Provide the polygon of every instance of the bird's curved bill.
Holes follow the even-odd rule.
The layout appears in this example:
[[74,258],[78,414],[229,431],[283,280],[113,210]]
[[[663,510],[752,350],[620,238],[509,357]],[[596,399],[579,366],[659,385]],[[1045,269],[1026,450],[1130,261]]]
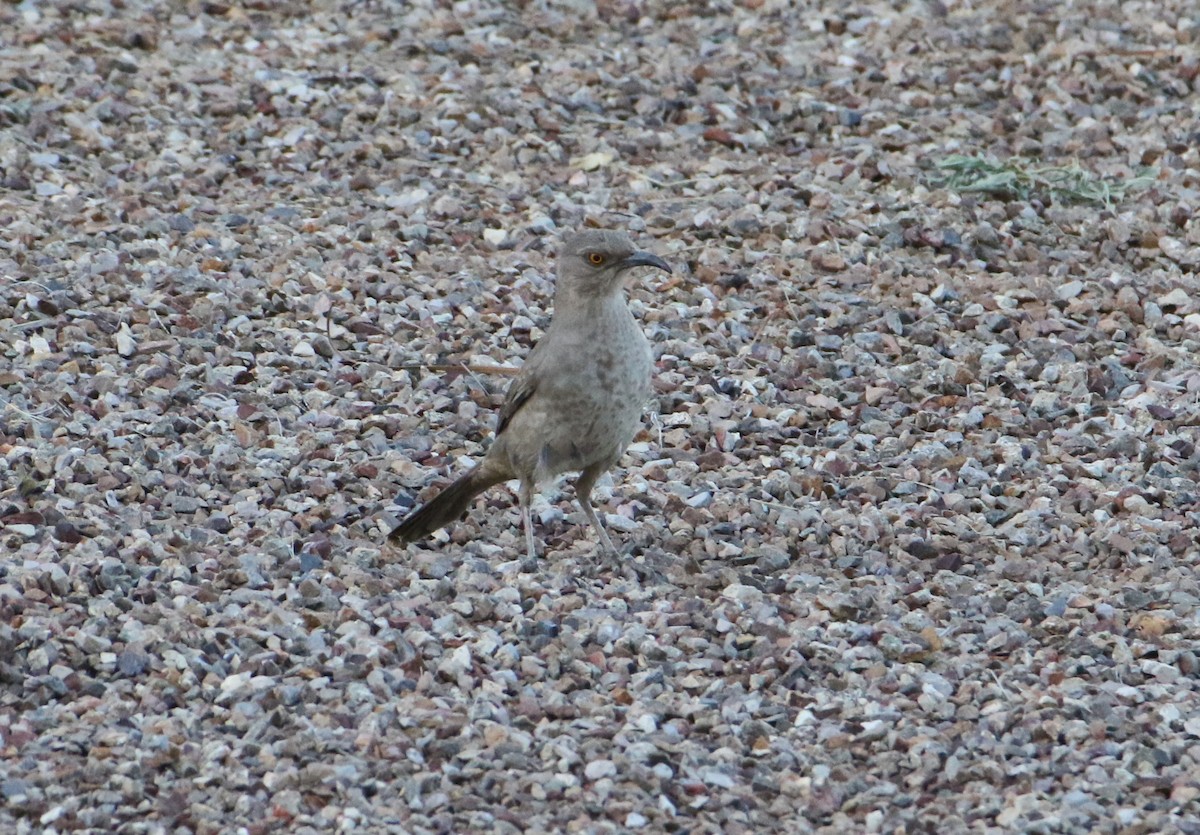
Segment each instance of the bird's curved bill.
[[651,253],[643,251],[638,251],[626,258],[622,263],[623,268],[629,268],[641,266],[655,267],[669,273],[673,272],[669,264],[659,257]]

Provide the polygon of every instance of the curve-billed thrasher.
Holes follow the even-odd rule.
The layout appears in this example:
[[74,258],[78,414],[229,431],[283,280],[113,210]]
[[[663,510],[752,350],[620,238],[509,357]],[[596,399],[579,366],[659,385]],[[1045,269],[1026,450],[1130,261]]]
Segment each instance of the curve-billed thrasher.
[[623,278],[632,267],[651,266],[670,272],[669,264],[651,253],[637,251],[625,233],[587,230],[566,240],[560,254],[552,322],[510,386],[497,423],[495,440],[481,462],[404,520],[390,536],[410,543],[463,516],[476,496],[493,485],[512,479],[520,479],[519,496],[529,564],[536,560],[530,506],[537,484],[566,471],[580,471],[575,487],[577,500],[610,559],[619,556],[589,501],[596,479],[616,463],[637,432],[645,403],[651,395],[652,360],[649,343],[625,303]]

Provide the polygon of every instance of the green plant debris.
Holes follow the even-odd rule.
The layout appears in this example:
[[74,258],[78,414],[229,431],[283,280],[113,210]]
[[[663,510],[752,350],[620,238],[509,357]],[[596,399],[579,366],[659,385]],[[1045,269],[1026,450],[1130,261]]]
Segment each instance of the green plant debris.
[[1140,169],[1133,178],[1123,179],[1101,177],[1085,169],[1076,162],[1069,166],[1031,165],[1017,159],[999,161],[979,156],[952,155],[937,164],[941,172],[939,183],[962,193],[982,193],[1008,199],[1028,199],[1048,196],[1052,202],[1100,204],[1109,207],[1125,199],[1130,193],[1149,187],[1157,177],[1157,169],[1150,167]]

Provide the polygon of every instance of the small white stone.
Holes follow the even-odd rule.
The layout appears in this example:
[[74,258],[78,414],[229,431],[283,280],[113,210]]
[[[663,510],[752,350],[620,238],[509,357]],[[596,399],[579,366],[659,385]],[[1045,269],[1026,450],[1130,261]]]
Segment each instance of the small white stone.
[[600,759],[589,762],[585,768],[585,777],[589,780],[593,781],[607,777],[615,776],[617,772],[616,765],[610,760]]
[[223,680],[220,686],[221,693],[231,693],[239,691],[245,687],[249,681],[252,673],[246,672],[229,675]]
[[1181,287],[1177,287],[1156,299],[1157,304],[1161,307],[1166,306],[1172,306],[1178,308],[1187,308],[1193,306],[1191,295]]
[[1057,295],[1059,299],[1064,300],[1072,299],[1078,296],[1084,288],[1083,282],[1078,280],[1074,280],[1064,284],[1058,288]]
[[412,208],[423,202],[430,196],[429,192],[421,188],[417,188],[401,194],[390,197],[385,201],[390,208],[403,210]]
[[122,323],[115,336],[118,353],[124,357],[132,356],[136,350],[136,341],[127,323]]
[[1143,672],[1163,682],[1169,683],[1177,681],[1181,676],[1180,670],[1175,666],[1152,660],[1147,660],[1142,662],[1141,667]]
[[450,677],[457,677],[471,670],[472,661],[469,647],[465,644],[458,647],[448,656],[441,661],[438,666],[438,672]]
[[764,595],[762,591],[752,586],[734,583],[727,586],[722,590],[722,597],[732,600],[744,606],[755,605],[761,603]]

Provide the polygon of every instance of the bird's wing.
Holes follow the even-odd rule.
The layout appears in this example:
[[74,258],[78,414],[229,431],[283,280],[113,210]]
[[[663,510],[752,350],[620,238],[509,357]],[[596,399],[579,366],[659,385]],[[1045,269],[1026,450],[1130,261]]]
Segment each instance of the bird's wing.
[[499,413],[495,432],[497,436],[504,430],[514,416],[529,400],[534,394],[537,388],[538,377],[537,370],[540,365],[540,357],[545,352],[538,350],[545,341],[545,337],[532,350],[517,376],[510,385],[506,392],[505,401]]

